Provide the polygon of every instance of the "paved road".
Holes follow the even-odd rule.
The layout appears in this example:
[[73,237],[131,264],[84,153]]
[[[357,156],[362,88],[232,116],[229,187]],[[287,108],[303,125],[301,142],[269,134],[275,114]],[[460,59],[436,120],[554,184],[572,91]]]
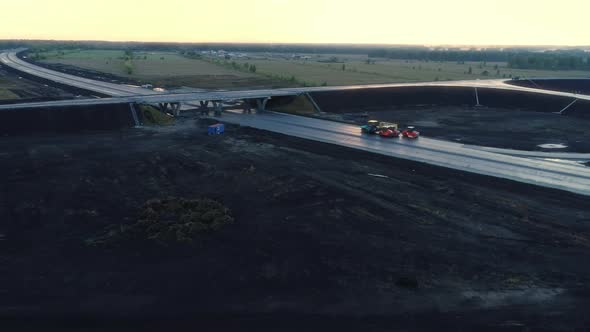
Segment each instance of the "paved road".
[[136,102],[140,103],[187,102],[202,100],[226,100],[253,99],[271,97],[298,95],[311,92],[340,91],[363,89],[406,87],[417,87],[440,86],[455,87],[488,88],[518,91],[523,91],[541,94],[561,96],[569,98],[590,100],[590,96],[563,92],[545,90],[523,87],[508,84],[502,79],[440,82],[406,83],[364,85],[317,87],[252,90],[232,91],[216,91],[181,93],[168,93],[155,92],[151,90],[82,78],[75,76],[51,70],[28,63],[18,58],[15,52],[0,53],[0,63],[24,72],[56,82],[112,96],[114,98],[88,99],[82,99],[8,105],[0,105],[0,109],[14,109],[36,107],[51,107],[79,105],[93,105]]
[[237,124],[293,136],[367,151],[384,155],[427,163],[440,166],[542,186],[564,190],[585,195],[590,195],[590,168],[581,165],[566,163],[558,163],[550,161],[516,157],[486,151],[478,150],[456,143],[423,138],[417,140],[399,139],[388,139],[375,136],[361,134],[358,127],[346,124],[323,120],[269,112],[250,115],[233,112],[226,112],[219,120],[224,122]]
[[[399,139],[383,139],[378,137],[360,135],[358,127],[350,125],[328,121],[274,113],[267,113],[252,115],[242,115],[235,113],[229,113],[223,116],[224,121],[294,136],[359,149],[380,154],[432,164],[475,173],[504,178],[537,185],[565,190],[590,196],[590,168],[575,164],[562,163],[505,155],[506,151],[487,151],[466,146],[457,143],[421,138],[415,141]],[[171,93],[159,93],[144,89],[91,80],[53,71],[30,64],[18,59],[14,52],[0,54],[0,62],[21,71],[53,81],[113,96],[112,98],[70,100],[0,106],[0,109],[16,109],[26,107],[39,107],[140,102],[145,103],[172,102],[188,102],[198,100],[224,100],[247,99],[294,95],[311,92],[326,91],[335,91],[392,87],[429,86],[478,87],[532,92],[541,94],[558,95],[574,99],[585,99],[590,100],[590,96],[520,87],[507,84],[501,80],[466,81],[396,84],[363,85],[339,87],[294,88],[284,89],[233,91],[213,91],[175,94]]]
[[137,87],[117,84],[88,79],[55,71],[31,64],[18,58],[15,52],[6,52],[0,54],[0,63],[25,73],[49,80],[54,82],[87,90],[114,97],[120,97],[142,95],[153,95],[158,93],[154,91]]
[[469,145],[464,145],[465,148],[475,149],[485,151],[508,155],[515,156],[531,158],[556,159],[560,160],[575,161],[590,161],[590,153],[561,152],[532,151],[528,151],[509,149],[498,148],[481,146]]

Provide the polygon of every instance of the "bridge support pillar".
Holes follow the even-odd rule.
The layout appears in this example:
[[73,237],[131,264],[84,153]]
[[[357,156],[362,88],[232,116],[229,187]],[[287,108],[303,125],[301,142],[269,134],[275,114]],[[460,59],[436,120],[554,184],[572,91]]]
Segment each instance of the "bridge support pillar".
[[175,102],[173,103],[158,103],[158,109],[164,113],[168,113],[177,116],[180,114],[181,103],[179,102]]
[[208,107],[209,101],[200,101],[200,107],[199,107],[201,115],[204,116],[208,116],[209,114],[209,105]]
[[135,127],[140,127],[141,125],[139,118],[137,114],[137,110],[136,106],[138,106],[134,103],[130,103],[129,106],[130,106],[130,110]]
[[158,107],[160,111],[164,113],[168,113],[168,103],[158,103]]
[[305,95],[311,103],[313,105],[314,109],[317,113],[322,113],[322,112],[319,106],[314,99],[310,93],[305,93]]
[[257,111],[259,112],[263,112],[266,110],[266,106],[269,99],[270,101],[270,97],[266,97],[268,98],[264,98],[256,99],[257,107]]
[[475,87],[475,93],[476,101],[476,105],[474,106],[478,107],[483,106],[480,103],[478,91],[477,87]]
[[252,112],[252,108],[248,100],[244,100],[242,105],[243,107],[243,113],[246,114],[251,114]]
[[175,116],[179,116],[180,114],[181,104],[180,102],[176,102],[174,103],[170,103],[171,110],[173,115]]
[[223,109],[222,102],[220,101],[213,101],[214,111],[214,115],[217,116],[221,116],[222,114]]
[[578,101],[577,97],[576,99],[574,99],[571,103],[564,107],[561,111],[557,112],[554,113],[561,115],[565,114],[565,110],[566,111],[573,105]]

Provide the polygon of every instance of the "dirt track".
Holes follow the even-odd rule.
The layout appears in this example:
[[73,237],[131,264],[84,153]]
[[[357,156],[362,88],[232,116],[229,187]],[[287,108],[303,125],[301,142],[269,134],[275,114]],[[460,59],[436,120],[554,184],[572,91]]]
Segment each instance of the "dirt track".
[[[94,319],[106,326],[155,322],[168,316],[170,325],[205,321],[219,327],[252,325],[259,329],[286,330],[341,328],[377,330],[388,328],[435,329],[448,328],[512,330],[516,327],[559,329],[587,326],[590,267],[585,263],[590,247],[590,212],[586,197],[394,159],[243,128],[229,127],[226,136],[204,136],[205,124],[187,120],[174,127],[56,137],[7,137],[0,142],[0,292],[0,316],[43,326],[64,324],[62,320],[41,320],[56,317],[88,324]],[[190,198],[205,196],[221,200],[231,209],[236,222],[217,232],[204,234],[194,245],[164,248],[149,243],[99,248],[87,247],[83,241],[99,234],[108,226],[135,222],[142,203],[152,198],[171,196]]]

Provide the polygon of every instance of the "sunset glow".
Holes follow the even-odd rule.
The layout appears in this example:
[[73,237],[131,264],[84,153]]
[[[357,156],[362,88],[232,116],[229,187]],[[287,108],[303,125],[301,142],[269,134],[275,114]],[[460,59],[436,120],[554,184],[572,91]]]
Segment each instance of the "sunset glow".
[[463,0],[436,1],[428,0],[375,0],[353,1],[329,0],[261,0],[253,1],[169,0],[165,1],[113,0],[91,1],[67,0],[20,0],[3,3],[0,24],[0,39],[55,39],[133,41],[219,42],[339,43],[506,45],[590,45],[590,34],[587,27],[587,14],[590,10],[590,1],[584,0],[545,1],[533,0],[499,0],[495,1]]

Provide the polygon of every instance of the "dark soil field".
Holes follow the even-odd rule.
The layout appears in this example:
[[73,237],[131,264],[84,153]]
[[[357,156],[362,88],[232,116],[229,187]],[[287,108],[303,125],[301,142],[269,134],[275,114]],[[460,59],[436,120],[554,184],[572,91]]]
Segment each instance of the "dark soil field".
[[59,88],[53,87],[46,84],[36,82],[23,77],[0,66],[0,103],[27,102],[75,98],[75,94],[72,93]]
[[[0,316],[3,325],[47,330],[56,327],[117,331],[141,326],[146,330],[163,330],[190,325],[219,330],[228,329],[277,331],[328,330],[385,331],[397,330],[518,331],[582,330],[590,325],[587,310],[590,300],[590,265],[586,264],[590,247],[590,210],[587,197],[360,152],[230,125],[223,136],[204,136],[206,123],[188,119],[174,126],[58,136],[4,137],[0,142]],[[169,197],[188,199],[210,198],[227,206],[234,221],[219,228],[200,233],[190,242],[159,242],[146,238],[116,238],[102,243],[95,239],[109,237],[137,222],[147,201]]]

